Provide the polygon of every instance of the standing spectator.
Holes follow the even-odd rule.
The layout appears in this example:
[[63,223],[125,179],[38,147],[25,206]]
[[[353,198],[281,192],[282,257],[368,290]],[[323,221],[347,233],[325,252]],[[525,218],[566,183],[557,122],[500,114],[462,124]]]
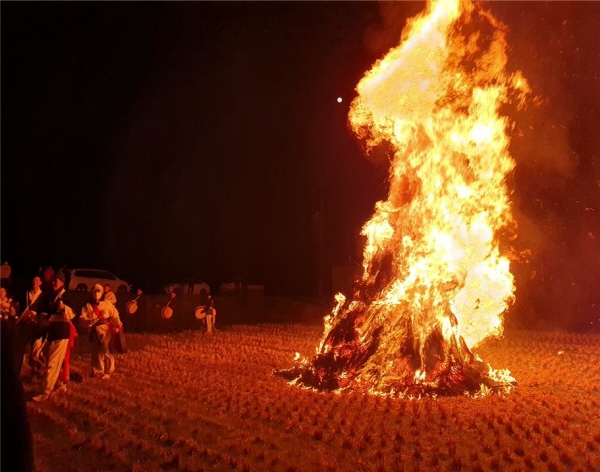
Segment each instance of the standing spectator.
[[[62,392],[66,391],[70,376],[70,358],[72,349],[75,343],[75,339],[78,335],[77,331],[72,321],[69,319],[69,335],[67,347],[58,377],[58,390]],[[64,289],[67,290],[69,281],[67,278],[68,271],[65,265],[56,272],[55,278],[62,280],[64,283]]]
[[[51,395],[57,382],[68,346],[71,332],[71,321],[74,317],[64,286],[64,273],[57,273],[53,285],[54,289],[45,300],[45,305],[41,317],[44,323],[47,319],[48,327],[48,341],[49,345],[48,356],[48,364],[46,372],[44,376],[43,389],[42,393],[33,397],[34,401],[44,401]],[[66,391],[66,386],[61,382],[58,386],[57,391]]]
[[23,314],[28,314],[27,311],[31,312],[34,318],[38,312],[38,308],[42,299],[42,288],[41,290],[42,282],[40,276],[34,276],[32,280],[32,285],[30,290],[26,292],[25,301],[25,309]]
[[[40,292],[35,299],[30,309],[35,312],[36,316],[35,320],[31,326],[31,352],[29,356],[29,366],[31,369],[31,374],[34,381],[43,381],[44,374],[46,363],[44,352],[47,340],[48,328],[46,321],[42,315],[42,311],[47,304],[46,298],[51,295],[44,293],[42,280],[43,272],[41,266],[38,272],[39,276],[34,277],[33,282],[35,284],[40,283]],[[30,317],[24,313],[21,322],[26,324]],[[26,298],[26,304],[30,299]],[[27,296],[29,298],[29,291]]]
[[214,299],[209,293],[204,304],[204,309],[206,316],[206,321],[207,333],[212,333],[215,327],[216,319],[216,310],[214,306]]
[[105,284],[104,287],[104,300],[108,301],[114,305],[116,305],[117,300],[116,296],[114,292],[113,293],[111,287],[109,284]]
[[4,261],[4,262],[0,268],[0,274],[1,284],[4,286],[10,286],[11,282],[11,274],[12,270],[10,265],[9,265],[8,261]]
[[118,312],[113,304],[105,300],[103,294],[103,287],[99,284],[95,284],[92,290],[92,299],[84,305],[81,311],[80,324],[85,327],[91,327],[90,334],[90,340],[92,344],[92,376],[103,379],[109,379],[115,368],[115,364],[114,357],[110,354],[109,349],[112,333],[112,331],[118,332],[122,325],[119,316]]
[[6,288],[0,286],[0,312],[2,319],[6,320],[10,320],[14,321],[16,317],[16,310],[13,303],[12,299],[8,297],[7,293]]
[[8,322],[2,319],[0,331],[1,338],[0,342],[1,384],[0,388],[2,395],[0,412],[1,422],[1,441],[0,448],[2,452],[1,457],[0,468],[7,471],[34,472],[33,439],[26,409],[25,394],[16,365],[19,359],[14,359],[13,340]]
[[17,348],[17,353],[20,357],[22,351],[23,362],[21,372],[21,376],[28,376],[31,371],[31,365],[39,362],[41,339],[38,345],[38,349],[35,355],[39,358],[34,361],[34,345],[37,339],[41,337],[42,333],[37,325],[37,317],[40,305],[42,301],[41,278],[35,275],[32,280],[32,286],[31,290],[27,291],[25,297],[25,308],[18,321],[19,327],[21,343]]

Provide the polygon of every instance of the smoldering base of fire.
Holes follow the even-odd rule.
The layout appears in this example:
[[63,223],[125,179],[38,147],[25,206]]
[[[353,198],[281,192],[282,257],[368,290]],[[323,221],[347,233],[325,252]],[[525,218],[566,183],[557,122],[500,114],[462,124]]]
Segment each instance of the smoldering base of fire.
[[[383,327],[379,326],[370,336],[361,336],[356,327],[356,319],[362,313],[354,312],[345,314],[327,336],[320,351],[310,361],[304,358],[296,359],[296,367],[274,371],[274,374],[290,380],[292,384],[302,387],[328,391],[351,391],[402,398],[417,398],[423,396],[453,396],[460,395],[479,396],[491,393],[508,393],[518,382],[506,371],[495,371],[468,348],[460,336],[443,337],[441,327],[433,330],[423,343],[414,337],[413,332],[408,326],[394,328],[406,335],[395,334],[394,340],[397,344],[394,349],[379,349]],[[408,316],[405,323],[410,323]]]

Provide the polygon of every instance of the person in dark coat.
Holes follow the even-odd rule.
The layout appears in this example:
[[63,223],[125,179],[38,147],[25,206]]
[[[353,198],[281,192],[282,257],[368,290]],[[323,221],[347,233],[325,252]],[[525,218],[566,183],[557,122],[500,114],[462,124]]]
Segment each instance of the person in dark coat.
[[[64,361],[71,335],[71,321],[74,317],[74,313],[70,307],[70,301],[64,286],[64,274],[60,272],[56,274],[53,284],[54,290],[45,298],[45,302],[41,317],[42,323],[47,323],[48,327],[48,341],[49,345],[48,354],[48,363],[46,372],[44,376],[43,388],[43,392],[33,397],[34,401],[44,401],[52,394],[57,383],[58,377]],[[58,385],[58,391],[66,391],[66,385],[62,384]]]
[[15,359],[12,331],[15,326],[9,326],[9,322],[3,320],[1,328],[1,355],[0,362],[2,399],[1,404],[1,443],[0,448],[2,452],[1,456],[0,469],[27,472],[34,472],[33,440],[26,410],[25,397],[23,387],[19,377],[19,371],[15,368],[18,363]]

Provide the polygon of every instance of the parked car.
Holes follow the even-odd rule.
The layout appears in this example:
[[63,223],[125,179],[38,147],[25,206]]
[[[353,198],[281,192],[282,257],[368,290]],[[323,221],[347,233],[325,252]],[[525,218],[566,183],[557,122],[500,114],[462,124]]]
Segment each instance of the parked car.
[[232,276],[228,277],[226,282],[222,282],[219,287],[219,293],[223,294],[224,293],[228,293],[230,294],[235,293],[240,294],[247,285],[244,276]]
[[90,291],[95,284],[99,284],[103,286],[109,284],[113,292],[124,293],[131,291],[131,287],[129,283],[117,277],[108,271],[96,269],[83,269],[77,268],[71,270],[69,286],[69,290],[82,291]]
[[209,285],[205,282],[197,280],[185,280],[181,282],[162,285],[159,289],[160,292],[169,294],[172,292],[183,294],[200,294],[204,291],[206,294],[210,294],[211,290]]

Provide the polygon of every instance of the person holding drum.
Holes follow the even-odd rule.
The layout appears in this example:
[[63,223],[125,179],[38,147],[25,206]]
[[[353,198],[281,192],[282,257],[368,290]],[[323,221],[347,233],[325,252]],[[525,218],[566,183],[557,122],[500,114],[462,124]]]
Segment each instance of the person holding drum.
[[136,298],[131,300],[126,303],[126,309],[127,313],[132,315],[136,313],[137,312],[139,307],[138,305],[138,301],[144,292],[139,288],[136,291]]
[[92,352],[91,356],[92,368],[92,376],[97,378],[108,379],[115,369],[115,362],[114,358],[110,352],[110,343],[113,332],[117,332],[122,326],[118,311],[113,304],[105,300],[103,295],[104,293],[103,287],[99,284],[95,284],[92,290],[92,299],[82,307],[80,321],[80,326],[90,328],[90,340],[92,344]]

